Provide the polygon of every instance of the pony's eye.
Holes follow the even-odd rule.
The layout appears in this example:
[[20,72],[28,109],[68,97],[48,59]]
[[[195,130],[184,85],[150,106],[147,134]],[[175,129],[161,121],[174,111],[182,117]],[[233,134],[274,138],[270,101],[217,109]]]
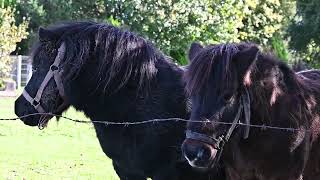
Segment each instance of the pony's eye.
[[38,68],[36,67],[32,67],[32,71],[33,73],[37,71]]

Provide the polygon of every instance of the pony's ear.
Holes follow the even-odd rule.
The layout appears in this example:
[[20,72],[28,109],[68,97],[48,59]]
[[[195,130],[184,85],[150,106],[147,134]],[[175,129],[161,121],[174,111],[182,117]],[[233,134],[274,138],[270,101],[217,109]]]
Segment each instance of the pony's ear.
[[193,42],[190,47],[188,55],[189,61],[192,62],[192,61],[196,56],[203,48],[204,47],[200,44],[196,42]]
[[44,27],[40,27],[38,31],[39,36],[39,40],[42,42],[46,42],[55,41],[59,38],[57,36],[53,31],[43,28]]
[[241,50],[235,55],[233,59],[236,65],[238,71],[240,75],[240,77],[245,78],[244,76],[246,75],[250,67],[254,62],[257,58],[259,52],[259,48],[256,46],[250,46],[252,47],[248,47]]

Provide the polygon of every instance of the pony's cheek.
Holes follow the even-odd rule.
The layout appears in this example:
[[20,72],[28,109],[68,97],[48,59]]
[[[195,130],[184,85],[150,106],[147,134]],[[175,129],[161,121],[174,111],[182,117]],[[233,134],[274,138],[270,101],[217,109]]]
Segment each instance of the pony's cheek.
[[55,109],[60,98],[59,96],[59,92],[55,84],[54,85],[54,81],[50,81],[46,87],[45,88],[41,97],[41,102],[43,106],[44,106],[47,111],[51,112]]

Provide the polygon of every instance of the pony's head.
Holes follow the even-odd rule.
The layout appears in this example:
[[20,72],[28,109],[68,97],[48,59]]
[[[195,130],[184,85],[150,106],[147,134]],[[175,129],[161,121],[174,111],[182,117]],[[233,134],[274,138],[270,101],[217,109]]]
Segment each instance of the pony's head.
[[[160,59],[165,60],[164,55],[155,48],[151,43],[131,32],[122,30],[113,26],[106,24],[91,22],[72,22],[51,27],[47,29],[40,28],[39,33],[39,41],[33,53],[32,58],[33,74],[22,95],[15,101],[15,112],[20,117],[29,114],[41,112],[60,114],[71,104],[76,107],[82,99],[91,100],[97,98],[103,102],[105,97],[109,97],[126,90],[133,94],[137,94],[148,89],[157,72],[156,61]],[[25,124],[33,126],[46,123],[50,118],[49,116],[43,116],[38,115],[21,118]]]
[[[260,96],[263,101],[255,100],[261,102],[269,101],[267,106],[261,108],[266,108],[272,106],[280,95],[285,88],[284,84],[291,80],[285,78],[283,74],[294,74],[285,64],[273,60],[271,55],[262,55],[256,45],[247,43],[237,44],[230,44],[210,45],[206,47],[193,43],[189,53],[190,65],[185,73],[186,89],[191,97],[192,103],[192,109],[191,120],[201,122],[189,122],[186,134],[186,139],[183,144],[182,148],[184,155],[193,167],[208,168],[220,157],[223,146],[234,133],[238,133],[247,138],[250,129],[236,126],[239,122],[246,123],[250,123],[251,108],[250,106],[254,100],[250,99],[251,96]],[[260,61],[264,63],[256,63]]]
[[[28,114],[39,113],[62,113],[68,106],[65,97],[64,93],[64,89],[62,85],[61,74],[62,73],[61,64],[65,56],[66,49],[65,44],[58,40],[59,35],[52,31],[40,27],[39,32],[39,41],[33,52],[32,57],[32,67],[33,71],[32,76],[30,80],[24,90],[22,95],[16,100],[15,105],[15,111],[16,115],[20,117]],[[33,126],[39,125],[40,120],[43,126],[51,117],[47,115],[32,115],[21,119],[25,124]]]

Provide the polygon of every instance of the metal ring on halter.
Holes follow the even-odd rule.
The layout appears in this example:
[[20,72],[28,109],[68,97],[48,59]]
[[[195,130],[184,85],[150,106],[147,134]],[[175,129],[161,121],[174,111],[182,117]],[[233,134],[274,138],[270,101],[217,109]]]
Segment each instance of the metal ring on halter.
[[50,70],[53,72],[60,69],[59,68],[59,67],[53,64],[50,66]]

